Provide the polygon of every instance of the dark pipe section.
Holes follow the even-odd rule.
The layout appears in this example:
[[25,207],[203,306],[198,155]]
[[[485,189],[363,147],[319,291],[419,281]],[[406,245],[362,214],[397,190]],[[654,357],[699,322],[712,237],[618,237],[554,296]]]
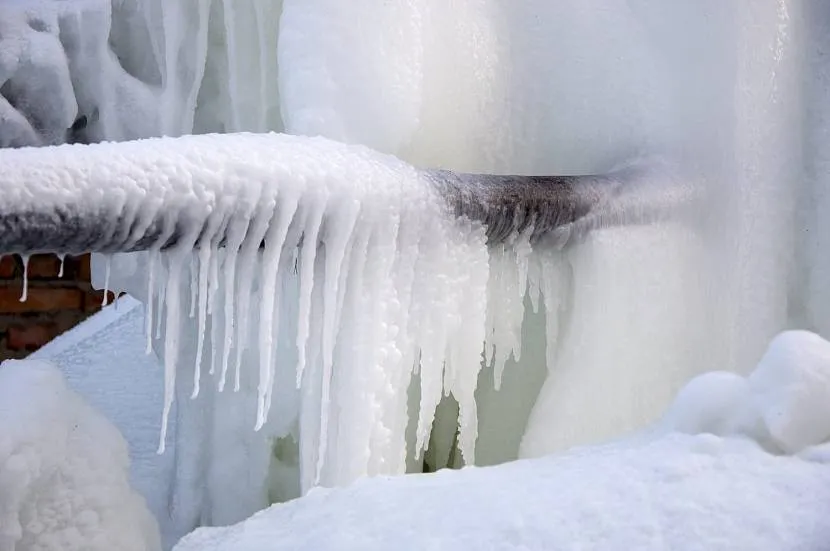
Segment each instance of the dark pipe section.
[[[503,242],[516,233],[530,231],[532,241],[565,229],[590,213],[619,183],[615,178],[600,176],[570,176],[560,177],[473,175],[441,171],[425,171],[425,177],[447,201],[449,211],[456,216],[465,217],[484,224],[490,244]],[[92,252],[112,253],[146,250],[152,247],[169,248],[175,245],[192,226],[190,221],[163,216],[153,222],[136,242],[130,242],[131,228],[124,227],[125,221],[103,211],[99,214],[87,214],[82,217],[66,208],[47,211],[31,210],[0,215],[0,251],[7,253],[30,254],[41,252],[79,253]]]

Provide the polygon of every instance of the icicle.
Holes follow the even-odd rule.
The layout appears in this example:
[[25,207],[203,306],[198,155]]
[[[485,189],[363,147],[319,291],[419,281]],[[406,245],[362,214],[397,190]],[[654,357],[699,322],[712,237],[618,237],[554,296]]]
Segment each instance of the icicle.
[[180,311],[181,272],[185,255],[189,254],[189,250],[183,252],[178,250],[169,256],[168,273],[165,295],[166,303],[166,330],[164,346],[164,402],[162,418],[162,425],[158,453],[162,454],[165,450],[165,444],[170,412],[175,394],[176,370],[179,348],[179,335],[181,324],[179,319]]
[[23,279],[22,292],[19,301],[24,303],[28,297],[28,271],[29,265],[30,255],[20,255],[23,267]]
[[[166,295],[168,291],[167,284],[162,281],[162,285],[157,295],[157,303],[156,307],[159,314],[156,316],[155,339],[161,339],[162,319],[162,314],[166,301]],[[163,262],[164,256],[159,256],[159,267],[163,269]]]
[[325,207],[325,200],[317,200],[313,206],[305,226],[303,246],[300,255],[300,289],[297,337],[296,342],[298,353],[297,376],[297,383],[298,389],[302,382],[302,377],[306,362],[306,344],[310,329],[310,320],[311,298],[314,281],[314,264],[316,256],[318,236]]
[[352,201],[343,206],[337,214],[330,217],[326,242],[324,286],[323,293],[323,319],[322,336],[323,368],[321,382],[320,419],[321,418],[317,472],[317,478],[319,479],[327,449],[328,439],[328,429],[330,413],[332,369],[336,330],[335,324],[337,311],[338,286],[347,244],[353,232],[360,210],[360,202]]
[[[234,331],[236,302],[236,282],[237,258],[243,242],[250,229],[254,214],[252,209],[241,214],[241,221],[229,225],[224,260],[224,281],[225,285],[224,302],[224,330],[223,334],[224,344],[222,355],[222,365],[218,390],[222,392],[225,386],[233,340]],[[250,204],[254,205],[260,202],[252,200]]]
[[105,308],[108,304],[108,296],[110,284],[112,257],[113,256],[109,255],[107,257],[105,272],[105,280],[104,285],[102,302],[101,306]]
[[198,396],[200,388],[201,366],[206,328],[209,279],[209,271],[211,260],[211,247],[205,242],[199,249],[198,254],[198,269],[199,273],[198,284],[198,331],[196,356],[194,370],[194,386],[191,398],[195,399]]
[[211,316],[214,312],[214,306],[216,301],[216,297],[219,287],[219,253],[217,245],[211,244],[212,252],[210,256],[210,268],[209,279],[210,283],[209,288],[207,308],[207,313]]
[[225,287],[224,300],[224,330],[223,334],[224,344],[222,355],[222,364],[220,378],[218,385],[219,393],[224,390],[233,340],[234,329],[235,293],[235,278],[237,266],[236,258],[241,244],[250,226],[250,218],[246,217],[244,223],[234,224],[229,230],[228,243],[224,260]]
[[199,92],[202,86],[208,57],[209,27],[209,19],[212,0],[198,0],[198,25],[196,29],[196,36],[195,51],[192,58],[198,60],[194,68],[195,73],[192,77],[190,88],[185,96],[186,102],[183,107],[184,119],[182,133],[186,133],[193,128]]
[[210,286],[208,301],[208,315],[210,319],[211,327],[211,359],[209,373],[212,377],[216,372],[216,368],[219,360],[220,325],[218,317],[214,312],[214,308],[219,285],[219,259],[221,252],[218,248],[213,248],[211,255]]
[[197,294],[198,277],[199,277],[198,273],[199,269],[196,256],[192,256],[189,267],[190,277],[190,307],[188,317],[191,319],[195,318],[198,293]]
[[541,280],[541,291],[545,306],[546,324],[546,364],[549,371],[554,367],[559,334],[559,312],[561,305],[561,298],[566,292],[563,288],[565,279],[565,260],[555,252],[546,251],[539,254],[538,260],[540,264]]
[[257,418],[255,427],[257,431],[261,429],[267,418],[271,395],[273,390],[274,368],[272,354],[275,346],[273,341],[274,327],[280,322],[274,315],[275,306],[279,304],[278,270],[281,256],[290,224],[298,208],[298,196],[291,195],[279,201],[276,218],[272,222],[265,237],[265,249],[262,260],[260,282],[260,318],[259,322],[260,374],[258,392]]
[[272,199],[267,201],[262,197],[259,210],[253,221],[249,234],[245,238],[239,261],[240,272],[238,280],[238,285],[237,346],[235,364],[234,392],[239,392],[240,384],[242,356],[246,346],[251,294],[251,287],[254,280],[254,269],[260,245],[264,239],[276,207],[276,202]]
[[148,355],[152,353],[153,334],[154,296],[155,288],[156,266],[159,254],[158,249],[154,248],[149,251],[147,298],[145,306],[145,323],[146,349],[145,351]]
[[64,274],[65,262],[66,255],[61,253],[57,255],[59,259],[60,263],[59,267],[58,278],[63,278]]

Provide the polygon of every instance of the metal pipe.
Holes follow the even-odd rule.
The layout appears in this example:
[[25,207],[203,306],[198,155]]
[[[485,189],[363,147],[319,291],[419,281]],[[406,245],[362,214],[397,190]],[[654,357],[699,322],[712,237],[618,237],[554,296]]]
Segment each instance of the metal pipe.
[[[172,247],[194,231],[194,222],[209,225],[205,210],[214,208],[216,199],[202,178],[212,177],[199,164],[233,144],[234,135],[203,137],[162,138],[130,142],[0,150],[0,252],[23,254],[50,252],[73,254],[89,252],[113,253]],[[631,165],[606,175],[552,176],[482,175],[457,173],[446,170],[419,170],[420,178],[446,200],[450,213],[483,223],[490,243],[502,243],[517,233],[529,231],[532,242],[546,240],[560,247],[591,229],[609,225],[646,222],[667,214],[689,201],[690,187],[681,185],[663,165],[650,161]],[[191,171],[186,176],[188,190],[173,190],[165,176],[171,172]],[[243,135],[245,140],[274,140],[273,147],[281,146],[275,135]],[[239,202],[251,200],[241,186]],[[234,160],[237,167],[246,165],[244,157]]]

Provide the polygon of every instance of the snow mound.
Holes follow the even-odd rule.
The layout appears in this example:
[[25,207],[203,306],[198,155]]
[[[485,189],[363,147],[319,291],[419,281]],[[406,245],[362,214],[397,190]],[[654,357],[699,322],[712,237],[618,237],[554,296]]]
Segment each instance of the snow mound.
[[757,398],[761,417],[772,438],[786,452],[793,453],[826,441],[830,438],[830,342],[815,334],[805,331],[790,331],[781,334],[774,339],[755,371],[749,378],[749,383]]
[[704,432],[724,436],[743,436],[757,441],[772,451],[794,454],[826,442],[830,439],[830,342],[809,331],[788,331],[780,334],[772,340],[755,370],[746,378],[731,373],[719,372],[706,373],[690,381],[680,392],[664,418],[662,429],[694,434]]
[[178,551],[364,550],[455,549],[521,550],[579,549],[700,550],[773,549],[777,550],[820,549],[830,538],[827,505],[830,501],[830,466],[769,454],[750,442],[705,435],[694,436],[674,434],[643,444],[629,442],[581,449],[562,455],[483,468],[473,468],[397,478],[366,479],[344,489],[318,490],[299,500],[275,506],[234,527],[201,529],[184,538],[174,549]]
[[[31,355],[29,359],[47,360],[60,368],[66,378],[67,384],[91,406],[107,418],[118,430],[128,444],[130,457],[130,485],[145,498],[148,507],[159,522],[164,548],[168,549],[193,527],[178,528],[172,521],[172,512],[182,509],[173,505],[171,487],[177,453],[174,445],[168,454],[160,455],[156,454],[161,409],[163,401],[163,368],[156,356],[145,352],[144,321],[144,306],[137,300],[125,294],[114,303],[67,332],[61,335]],[[175,421],[171,425],[171,434],[177,435]]]
[[160,549],[158,529],[142,498],[131,489],[128,480],[129,463],[126,444],[114,426],[96,412],[68,387],[59,371],[49,363],[42,361],[8,361],[0,366],[0,550],[20,550],[151,551]]

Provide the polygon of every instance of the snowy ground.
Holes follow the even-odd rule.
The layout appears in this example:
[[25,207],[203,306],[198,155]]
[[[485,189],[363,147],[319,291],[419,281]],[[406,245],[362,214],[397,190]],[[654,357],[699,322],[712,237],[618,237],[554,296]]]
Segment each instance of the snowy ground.
[[[466,549],[531,550],[539,549],[822,550],[830,545],[830,425],[830,343],[809,332],[787,332],[774,340],[756,370],[746,378],[726,372],[707,373],[694,379],[680,393],[660,422],[645,431],[605,445],[574,449],[567,453],[495,466],[402,477],[365,478],[345,488],[312,490],[307,496],[263,511],[231,527],[198,529],[176,545],[176,551],[207,550],[237,551],[291,549],[306,550]],[[155,456],[161,400],[162,372],[153,356],[144,356],[141,304],[127,297],[37,353],[58,363],[72,386],[121,430],[130,446],[132,485],[143,494],[165,530],[165,549],[176,540],[165,521],[173,455]],[[2,392],[22,395],[27,379],[56,382],[40,389],[46,397],[63,383],[38,363],[4,363]],[[14,413],[36,420],[26,434],[45,435],[43,423],[60,413],[61,400],[44,410],[36,392],[26,390],[27,403],[17,402]],[[62,451],[50,448],[46,439],[29,437],[44,463],[61,464]],[[6,519],[16,511],[7,491],[0,500]],[[64,538],[61,549],[83,549],[83,543]],[[78,495],[94,492],[95,484],[87,480],[88,488],[77,488]],[[120,522],[141,520],[140,508]],[[77,519],[58,516],[57,522],[71,526]],[[135,549],[153,549],[151,542]]]
[[73,550],[106,551],[116,549],[126,551],[155,551],[161,548],[157,526],[142,497],[131,488],[128,475],[129,463],[126,443],[115,427],[68,387],[60,372],[50,362],[27,360],[4,362],[0,368],[0,548],[4,551],[66,551]]
[[166,549],[182,534],[171,533],[168,509],[169,489],[173,474],[175,448],[163,455],[156,454],[163,396],[163,371],[156,356],[145,354],[143,330],[144,325],[143,304],[126,295],[79,326],[59,337],[32,355],[31,359],[48,359],[61,369],[70,387],[81,394],[90,405],[109,419],[121,433],[129,445],[131,485],[146,498],[148,506],[158,519]]
[[820,550],[830,548],[830,419],[830,343],[811,333],[792,331],[775,338],[755,371],[747,378],[724,372],[707,373],[694,379],[680,393],[661,422],[644,432],[603,446],[579,448],[568,453],[485,468],[474,468],[399,478],[367,478],[345,489],[317,490],[297,501],[275,506],[234,527],[200,529],[177,544],[176,551],[214,550],[237,551],[290,549],[297,550],[473,549],[524,550],[574,549],[609,550]]
[[344,489],[315,491],[300,500],[275,506],[231,528],[200,529],[180,542],[175,551],[354,550],[611,550],[698,551],[821,550],[830,546],[830,465],[768,454],[749,441],[705,435],[693,436],[672,434],[650,442],[624,441],[616,444],[579,449],[559,456],[515,462],[496,467],[476,468],[394,478],[366,479]]

